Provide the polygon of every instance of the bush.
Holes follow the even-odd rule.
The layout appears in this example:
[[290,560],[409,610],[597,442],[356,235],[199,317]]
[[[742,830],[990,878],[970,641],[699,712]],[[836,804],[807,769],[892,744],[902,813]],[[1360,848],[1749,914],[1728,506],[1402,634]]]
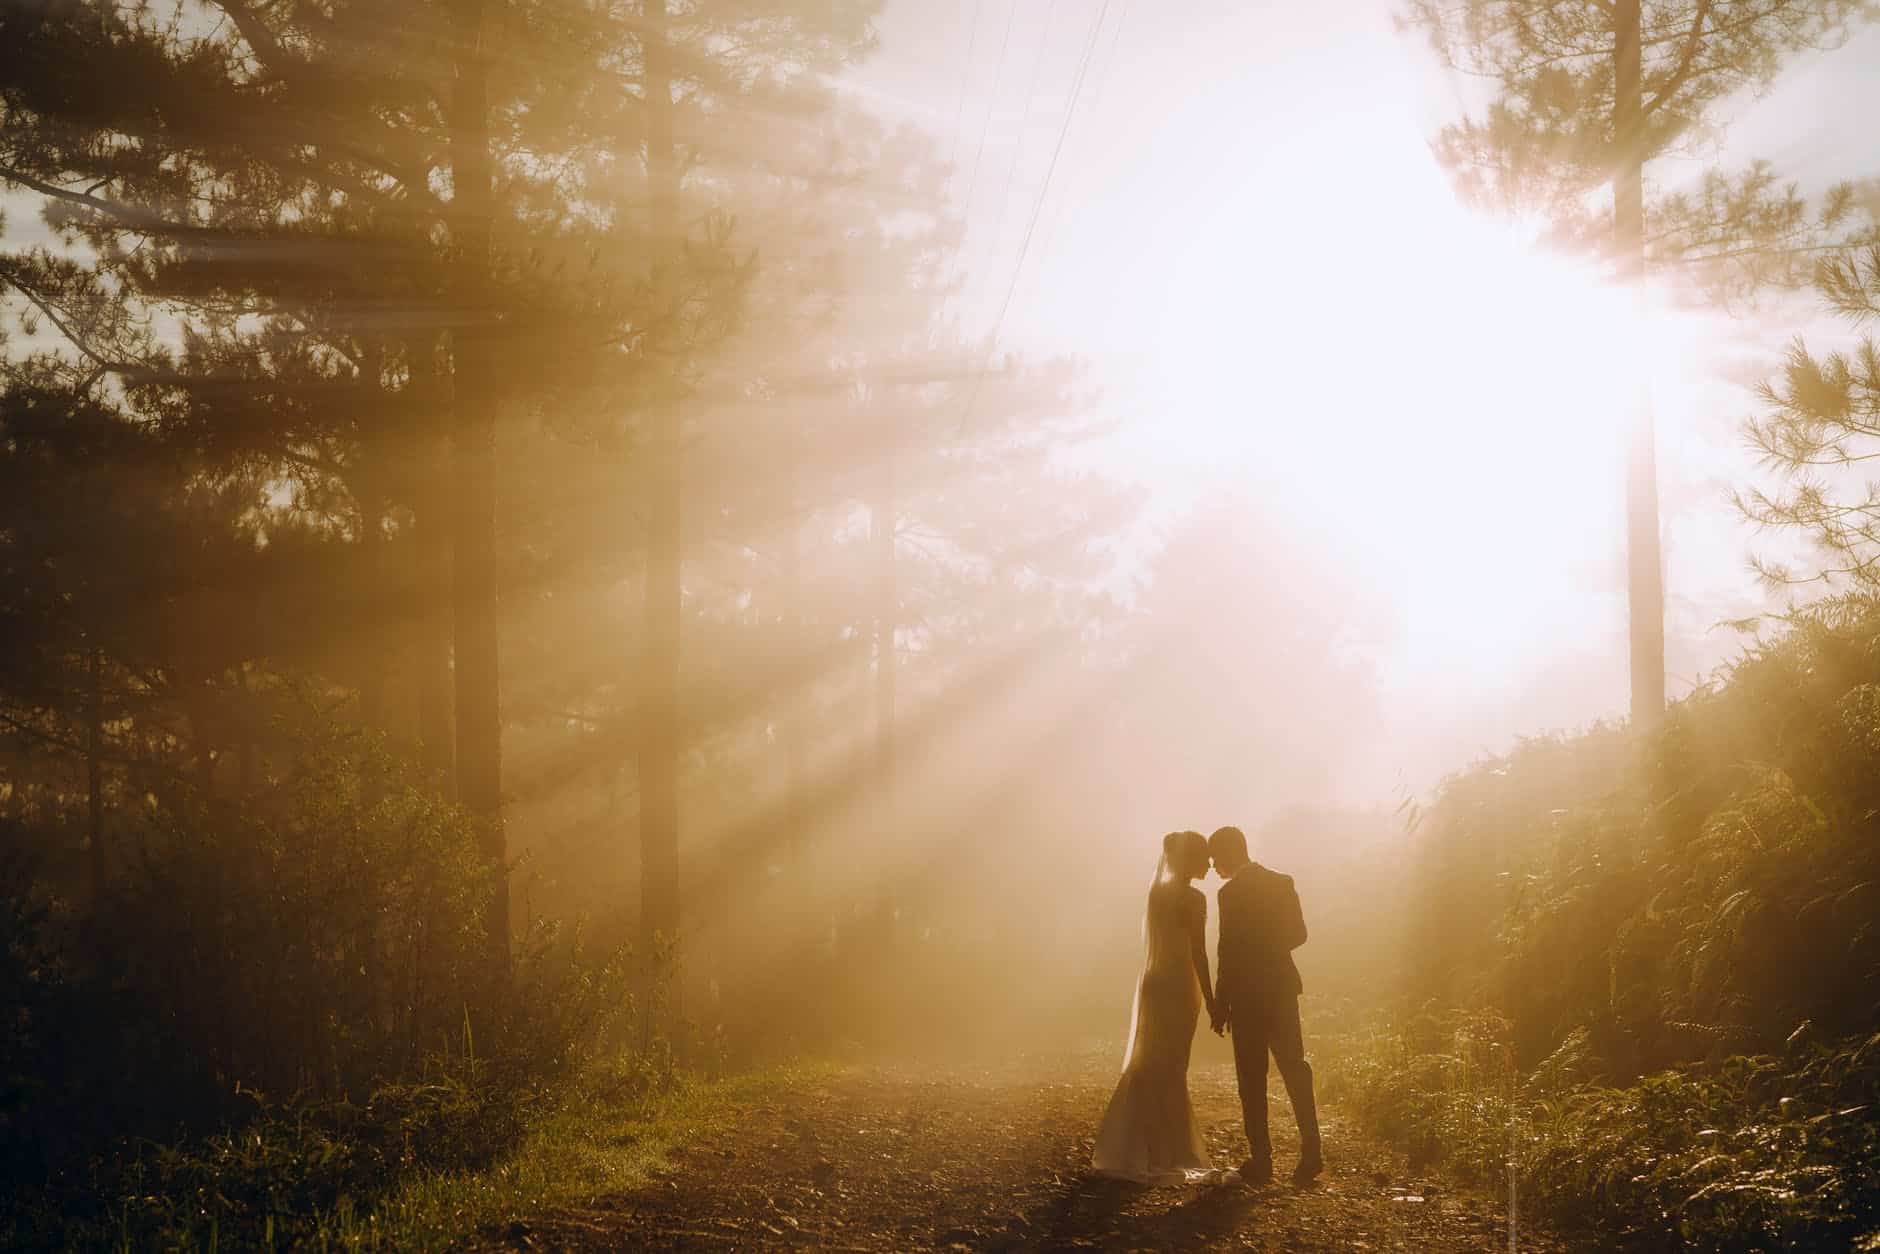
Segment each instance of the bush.
[[336,732],[304,743],[281,784],[242,803],[161,808],[153,804],[121,833],[134,849],[89,918],[56,909],[38,879],[19,867],[5,886],[6,968],[0,983],[21,990],[10,1048],[20,1056],[2,1117],[56,1150],[78,1151],[116,1134],[169,1137],[180,1127],[205,1127],[252,1113],[255,1097],[356,1098],[383,1077],[405,1074],[460,1031],[466,1007],[479,1001],[482,873],[469,825],[457,811]]
[[1651,1075],[1624,1087],[1606,1087],[1587,1080],[1588,1036],[1576,1033],[1542,1066],[1517,1078],[1494,1021],[1478,1015],[1394,1028],[1377,1025],[1338,1037],[1322,1070],[1326,1095],[1355,1112],[1364,1128],[1405,1148],[1416,1165],[1439,1165],[1507,1201],[1511,1162],[1520,1213],[1540,1217],[1604,1249],[1652,1251],[1675,1247],[1732,1252],[1880,1247],[1880,1036],[1831,1046],[1799,1042],[1785,1055],[1740,1056]]
[[0,1062],[0,1246],[96,1244],[111,1232],[137,1246],[178,1244],[183,1233],[260,1243],[380,1196],[411,1171],[480,1166],[516,1142],[530,1121],[629,1008],[623,954],[595,958],[553,924],[536,925],[520,943],[509,980],[491,982],[481,912],[488,880],[468,819],[354,733],[332,728],[302,739],[281,780],[237,804],[154,804],[123,831],[137,846],[92,918],[75,916],[18,857],[0,866],[0,989],[8,1014]]
[[1343,1032],[1327,1071],[1327,1091],[1412,1155],[1504,1193],[1512,1160],[1522,1207],[1583,1228],[1604,1248],[1811,1249],[1880,1241],[1880,1142],[1880,642],[1880,609],[1846,600],[1793,619],[1782,637],[1756,644],[1720,681],[1677,704],[1653,738],[1603,726],[1580,735],[1530,740],[1447,781],[1414,834],[1402,1006],[1424,1007]]
[[171,1145],[136,1143],[98,1167],[93,1184],[104,1207],[102,1213],[59,1234],[61,1242],[167,1248],[206,1245],[211,1235],[240,1249],[279,1242],[285,1246],[326,1231],[348,1214],[363,1210],[417,1171],[447,1172],[486,1165],[519,1140],[530,1116],[547,1100],[546,1090],[500,1084],[480,1059],[440,1055],[420,1078],[381,1086],[364,1103],[300,1101],[258,1109],[255,1117],[238,1128]]
[[1510,1114],[1517,1078],[1508,1041],[1508,1022],[1493,1014],[1456,1012],[1445,1015],[1425,1014],[1411,1017],[1401,1026],[1378,1019],[1321,1034],[1320,1086],[1326,1100],[1356,1111],[1369,1131],[1404,1150],[1414,1170],[1442,1163],[1454,1175],[1505,1196],[1506,1168],[1510,1151]]
[[471,825],[462,813],[353,739],[332,733],[302,744],[284,783],[244,804],[151,815],[143,854],[117,882],[98,919],[94,974],[111,988],[115,1016],[140,1042],[135,1059],[153,1075],[184,1083],[188,1111],[240,1086],[274,1094],[351,1095],[377,1076],[400,1073],[455,1034],[482,978],[482,899],[488,882]]
[[617,1104],[671,1087],[670,1050],[610,1055],[604,1067],[585,1067],[615,1014],[630,1007],[619,978],[621,963],[589,964],[576,949],[549,946],[545,933],[519,963],[513,994],[502,1004],[492,1054],[481,1055],[467,1017],[457,1042],[422,1061],[409,1076],[381,1081],[361,1098],[300,1096],[277,1102],[245,1089],[248,1106],[215,1132],[180,1135],[168,1142],[137,1137],[114,1137],[82,1164],[70,1161],[54,1187],[15,1187],[0,1207],[0,1248],[191,1248],[222,1243],[241,1248],[313,1244],[336,1239],[413,1176],[483,1169],[519,1144],[531,1126],[560,1103],[602,1097]]
[[1880,1036],[1850,1046],[1808,1049],[1799,1057],[1734,1057],[1713,1066],[1660,1073],[1624,1090],[1592,1089],[1567,1095],[1540,1112],[1523,1167],[1532,1208],[1588,1226],[1610,1248],[1661,1249],[1672,1242],[1721,1251],[1851,1248],[1880,1233]]
[[1534,1066],[1577,1030],[1589,1032],[1593,1062],[1612,1082],[1733,1053],[1773,1050],[1805,1019],[1826,1036],[1862,1036],[1880,1027],[1880,754],[1880,613],[1851,619],[1803,618],[1781,640],[1756,647],[1717,685],[1678,703],[1662,734],[1648,744],[1613,729],[1532,741],[1448,781],[1422,821],[1413,855],[1410,999],[1439,1005],[1493,1007],[1508,1015],[1518,1062]]

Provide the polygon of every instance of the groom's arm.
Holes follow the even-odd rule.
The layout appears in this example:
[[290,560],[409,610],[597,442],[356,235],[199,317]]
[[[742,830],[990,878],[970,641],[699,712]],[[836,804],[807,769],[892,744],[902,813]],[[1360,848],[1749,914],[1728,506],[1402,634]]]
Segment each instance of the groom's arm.
[[1286,877],[1285,884],[1287,943],[1288,950],[1296,949],[1305,943],[1308,935],[1299,898],[1294,881],[1290,877]]
[[1215,983],[1217,1030],[1228,1021],[1231,1008],[1230,955],[1234,952],[1239,926],[1238,912],[1234,910],[1226,893],[1217,894],[1217,905],[1220,918],[1217,945],[1217,969]]

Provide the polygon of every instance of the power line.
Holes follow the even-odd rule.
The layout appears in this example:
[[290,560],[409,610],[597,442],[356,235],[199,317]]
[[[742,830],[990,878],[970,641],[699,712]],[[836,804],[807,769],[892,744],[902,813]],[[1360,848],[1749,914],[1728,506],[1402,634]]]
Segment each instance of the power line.
[[962,427],[971,419],[984,378],[989,368],[1036,230],[1040,214],[1046,199],[1082,94],[1084,84],[1103,24],[1107,17],[1112,0],[1103,0],[1103,4],[1093,25],[1080,62],[1064,117],[1039,194],[1035,202],[1007,290],[994,325],[980,369],[975,375],[974,382],[962,419]]
[[971,172],[962,221],[969,223],[972,203],[975,195],[977,177],[992,115],[996,107],[998,89],[1001,79],[1014,18],[1020,0],[1011,0],[997,64]]
[[[1077,128],[1073,140],[1069,168],[1074,172],[1069,188],[1080,187],[1087,170],[1080,171],[1080,162],[1087,146],[1086,142],[1090,128],[1099,122],[1105,90],[1115,63],[1121,33],[1129,17],[1130,0],[1123,0],[1105,53],[1099,67],[1090,105],[1084,114],[1084,125]],[[1058,226],[1062,220],[1065,205],[1075,199],[1066,193],[1053,205],[1045,228],[1042,258],[1049,257],[1055,244]]]
[[952,178],[954,164],[957,154],[969,77],[976,48],[976,40],[983,0],[975,0],[966,56],[962,65],[954,120],[951,133],[951,142],[947,159],[948,181]]
[[1022,153],[1046,49],[1048,45],[1058,0],[1051,1],[1033,65],[1020,125],[1014,136],[1012,157],[1008,165],[999,200],[999,209],[994,219],[989,243],[995,248],[1000,237],[1003,221],[1009,202],[1014,173]]
[[1093,97],[1092,110],[1093,114],[1100,106],[1110,72],[1115,62],[1117,49],[1122,31],[1128,20],[1130,4],[1130,0],[1123,0],[1104,60],[1100,69]]

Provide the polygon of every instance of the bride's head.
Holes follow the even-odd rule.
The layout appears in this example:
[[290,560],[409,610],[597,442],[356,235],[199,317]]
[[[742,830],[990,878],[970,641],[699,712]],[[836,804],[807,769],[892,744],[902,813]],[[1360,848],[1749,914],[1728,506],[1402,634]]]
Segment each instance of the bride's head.
[[1163,856],[1170,875],[1185,881],[1199,878],[1205,875],[1209,866],[1209,855],[1207,841],[1200,833],[1193,831],[1177,831],[1165,835],[1163,843]]

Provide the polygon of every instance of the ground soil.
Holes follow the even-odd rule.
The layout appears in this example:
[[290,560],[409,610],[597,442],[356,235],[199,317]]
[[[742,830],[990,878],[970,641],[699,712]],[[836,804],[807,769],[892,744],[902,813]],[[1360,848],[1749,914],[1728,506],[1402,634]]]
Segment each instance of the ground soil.
[[[1076,1062],[983,1068],[857,1067],[778,1091],[751,1107],[736,1132],[685,1146],[640,1189],[554,1213],[525,1217],[483,1234],[481,1248],[516,1251],[819,1249],[832,1251],[1033,1250],[1497,1251],[1511,1246],[1505,1208],[1407,1170],[1389,1151],[1358,1136],[1336,1108],[1324,1112],[1327,1173],[1307,1189],[1284,1183],[1298,1147],[1283,1090],[1274,1084],[1272,1106],[1280,1184],[1257,1189],[1229,1185],[1141,1188],[1103,1181],[1087,1170],[1094,1130],[1114,1081],[1114,1068],[1093,1057]],[[1213,1159],[1223,1167],[1237,1163],[1246,1153],[1232,1068],[1215,1062],[1191,1073],[1191,1095]],[[1559,1251],[1560,1243],[1524,1229],[1516,1233],[1520,1251]]]

